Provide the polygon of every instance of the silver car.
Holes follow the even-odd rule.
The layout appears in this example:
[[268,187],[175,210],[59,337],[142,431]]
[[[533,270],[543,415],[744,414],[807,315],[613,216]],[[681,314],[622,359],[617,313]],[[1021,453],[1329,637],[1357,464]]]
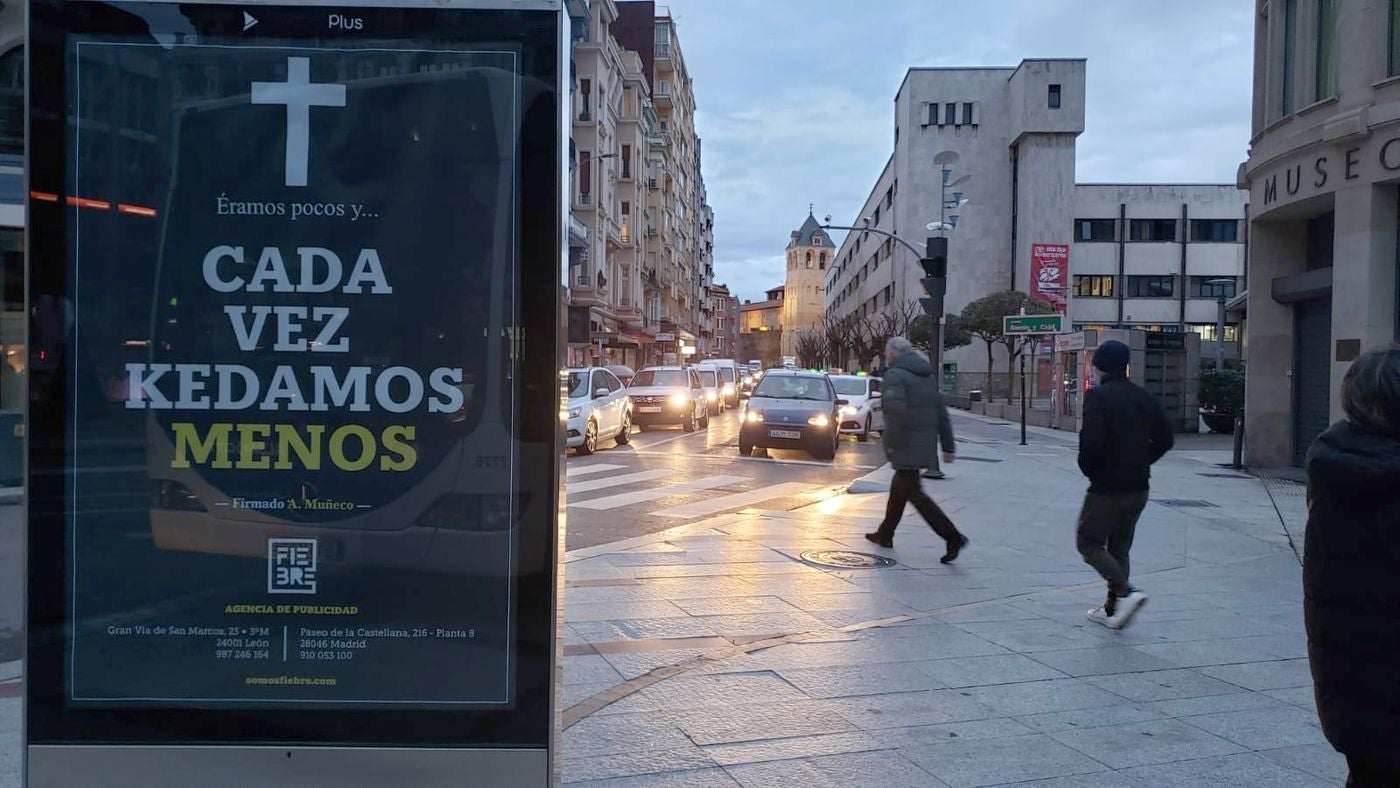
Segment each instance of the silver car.
[[639,427],[666,425],[678,425],[688,432],[693,432],[697,427],[708,428],[709,414],[704,390],[695,369],[675,366],[645,368],[635,376],[627,392],[633,406],[633,422]]

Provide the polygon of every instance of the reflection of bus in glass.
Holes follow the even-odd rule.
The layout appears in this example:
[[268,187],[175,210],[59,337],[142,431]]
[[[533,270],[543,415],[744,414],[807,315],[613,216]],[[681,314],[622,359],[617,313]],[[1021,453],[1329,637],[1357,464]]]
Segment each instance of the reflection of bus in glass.
[[[351,140],[337,139],[335,161],[312,160],[312,194],[325,203],[359,203],[376,218],[352,223],[341,217],[290,219],[274,210],[229,219],[212,210],[231,179],[242,192],[284,194],[280,133],[265,146],[252,139],[222,149],[215,142],[247,132],[247,95],[188,105],[179,115],[177,134],[178,166],[166,219],[153,311],[151,365],[172,365],[157,386],[163,395],[188,407],[207,394],[211,406],[148,410],[148,472],[156,487],[150,529],[158,549],[266,558],[269,538],[315,538],[321,563],[489,575],[510,573],[512,525],[517,519],[514,371],[507,340],[514,317],[514,77],[508,70],[482,68],[446,70],[408,68],[405,76],[347,79],[347,108],[374,108],[345,117],[356,124]],[[390,293],[373,280],[349,287],[352,271],[367,271],[365,249],[377,255]],[[251,284],[280,257],[293,288]],[[258,151],[259,161],[209,163],[233,147]],[[386,73],[383,67],[365,68],[363,52],[336,52],[362,73]],[[341,265],[341,286],[322,287],[335,271],[334,257]],[[183,389],[182,374],[204,384],[194,392]],[[131,396],[145,397],[138,374]],[[323,170],[324,188],[316,189],[317,165]],[[337,191],[354,197],[325,199]]]

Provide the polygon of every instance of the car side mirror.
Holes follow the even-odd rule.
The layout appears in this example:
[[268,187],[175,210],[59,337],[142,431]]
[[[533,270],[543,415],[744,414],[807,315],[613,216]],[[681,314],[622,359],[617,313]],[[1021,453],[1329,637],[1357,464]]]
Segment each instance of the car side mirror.
[[882,397],[882,393],[878,391],[875,391],[870,394],[871,399],[872,398],[880,398]]
[[612,392],[607,388],[598,388],[594,393],[594,399],[601,399],[606,397]]
[[849,400],[845,399],[836,399],[835,403],[837,407],[849,405]]

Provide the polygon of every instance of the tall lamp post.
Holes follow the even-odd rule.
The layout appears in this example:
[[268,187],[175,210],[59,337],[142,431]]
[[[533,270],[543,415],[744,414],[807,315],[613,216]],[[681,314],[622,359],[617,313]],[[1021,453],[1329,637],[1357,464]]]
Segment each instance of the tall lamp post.
[[1235,285],[1237,281],[1233,278],[1213,278],[1205,283],[1217,287],[1216,363],[1217,369],[1221,370],[1225,369],[1225,354],[1226,306],[1227,299],[1223,288],[1228,285]]
[[[972,179],[966,174],[954,179],[952,168],[960,158],[954,151],[943,151],[934,156],[934,164],[938,167],[940,188],[939,219],[927,225],[927,231],[939,233],[936,237],[928,237],[922,252],[912,244],[891,232],[872,227],[870,217],[861,217],[861,227],[836,226],[831,224],[831,217],[826,215],[823,229],[874,233],[893,240],[916,256],[924,273],[920,281],[927,295],[919,299],[924,312],[932,322],[931,351],[933,365],[941,388],[943,371],[942,359],[943,351],[942,321],[944,317],[948,253],[947,232],[956,228],[960,217],[955,212],[970,202],[957,188]],[[924,473],[926,478],[944,478],[937,464],[937,452],[935,452],[935,464]]]

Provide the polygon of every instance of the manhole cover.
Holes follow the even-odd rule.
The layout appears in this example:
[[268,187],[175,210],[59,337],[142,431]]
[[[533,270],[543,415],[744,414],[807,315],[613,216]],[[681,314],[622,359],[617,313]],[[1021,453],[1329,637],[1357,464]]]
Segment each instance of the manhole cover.
[[1157,499],[1157,503],[1171,507],[1180,508],[1220,508],[1215,504],[1204,500],[1186,499]]
[[880,568],[893,566],[897,563],[892,559],[880,556],[850,551],[809,551],[801,554],[802,560],[815,565],[846,569],[859,568]]

